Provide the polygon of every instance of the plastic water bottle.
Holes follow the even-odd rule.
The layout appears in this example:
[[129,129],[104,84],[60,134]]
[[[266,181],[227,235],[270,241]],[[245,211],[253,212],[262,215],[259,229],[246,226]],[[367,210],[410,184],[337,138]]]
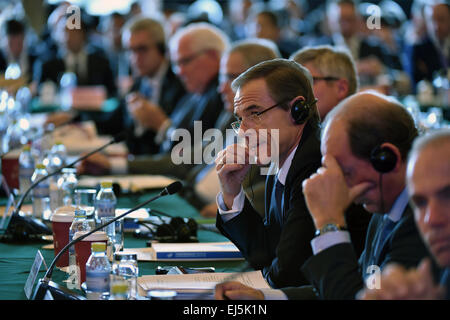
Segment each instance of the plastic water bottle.
[[[64,166],[66,162],[67,152],[65,146],[60,142],[56,142],[53,146],[48,154],[47,159],[48,162],[47,169],[49,173],[54,172]],[[49,178],[50,198],[50,202],[52,211],[54,211],[59,207],[64,206],[63,197],[63,191],[62,186],[63,182],[62,177],[62,173],[59,173]]]
[[91,246],[91,250],[92,252],[86,264],[86,296],[88,300],[103,300],[108,298],[110,291],[110,279],[111,265],[107,257],[106,252],[106,244],[103,242],[93,242]]
[[71,72],[65,72],[62,76],[60,82],[60,103],[63,110],[66,111],[70,109],[72,105],[72,93],[75,88],[77,85],[77,78],[75,73]]
[[[23,147],[22,152],[19,157],[19,189],[21,196],[28,190],[31,185],[31,178],[34,172],[35,166],[34,159],[31,153],[31,146],[27,145]],[[27,196],[24,200],[30,200],[32,196]]]
[[117,201],[114,193],[112,187],[112,182],[101,182],[101,188],[96,197],[96,218],[98,222],[104,217],[115,217],[115,210]]
[[[89,231],[93,229],[95,225],[90,223],[86,218],[86,211],[79,209],[75,210],[74,218],[71,225],[69,229],[69,242],[73,240],[74,234],[79,231]],[[80,288],[79,277],[79,273],[76,261],[75,247],[71,246],[69,249],[69,270],[76,273],[72,279],[75,279],[76,288]]]
[[76,174],[76,168],[64,168],[62,171],[62,178],[61,176],[62,182],[61,181],[62,187],[62,199],[63,205],[68,206],[72,205],[74,202],[73,197],[74,191],[78,184],[78,180]]
[[[51,213],[50,203],[49,188],[49,183],[47,180],[43,180],[33,189],[32,194],[32,206],[33,216],[37,218],[41,218],[45,220],[50,219]],[[36,168],[31,179],[32,183],[43,177],[47,175],[46,166],[40,163],[35,166]]]
[[112,266],[111,289],[112,294],[115,284],[122,284],[123,282],[127,283],[127,288],[126,295],[128,300],[133,300],[137,299],[137,280],[139,272],[137,261],[137,254],[133,254],[120,252],[114,253],[114,262]]

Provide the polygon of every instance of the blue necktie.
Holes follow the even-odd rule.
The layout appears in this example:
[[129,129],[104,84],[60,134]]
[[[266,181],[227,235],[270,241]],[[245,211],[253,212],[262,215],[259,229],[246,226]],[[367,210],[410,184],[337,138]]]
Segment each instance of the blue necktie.
[[381,250],[384,244],[386,239],[389,235],[397,223],[388,218],[390,217],[385,216],[384,219],[382,228],[378,235],[378,239],[376,249],[376,254],[375,258],[378,259],[381,252]]

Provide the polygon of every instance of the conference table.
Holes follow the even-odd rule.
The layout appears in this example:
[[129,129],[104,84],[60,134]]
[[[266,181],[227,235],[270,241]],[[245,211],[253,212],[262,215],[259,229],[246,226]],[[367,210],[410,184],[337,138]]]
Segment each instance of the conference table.
[[[17,243],[0,243],[0,300],[27,300],[24,288],[33,263],[38,250],[40,250],[48,267],[54,257],[54,251],[42,248],[50,242],[43,242]],[[246,266],[245,260],[230,260],[228,261],[193,261],[173,262],[151,261],[138,261],[139,276],[148,275],[154,275],[157,266],[172,266],[181,265],[187,267],[214,267],[217,272],[239,272]],[[215,219],[206,219],[201,216],[198,211],[178,194],[163,197],[145,206],[174,217],[193,218],[200,224],[214,224]],[[117,208],[131,208],[145,201],[158,194],[160,190],[155,189],[143,193],[132,195],[118,195]],[[208,230],[198,230],[198,242],[214,242],[229,241],[222,234]],[[124,249],[131,248],[146,248],[148,240],[136,238],[133,234],[125,232],[124,243]],[[68,274],[55,267],[51,280],[61,285],[65,286],[64,280],[68,278]],[[45,275],[45,269],[43,265],[38,274],[36,282]],[[74,290],[77,294],[84,295],[81,291]],[[3,199],[0,204],[4,205],[6,201]]]

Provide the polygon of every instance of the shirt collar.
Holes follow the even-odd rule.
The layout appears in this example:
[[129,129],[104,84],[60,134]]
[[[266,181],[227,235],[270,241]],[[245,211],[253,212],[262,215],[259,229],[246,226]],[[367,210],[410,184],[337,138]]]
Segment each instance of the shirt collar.
[[293,158],[295,154],[298,147],[298,144],[291,152],[286,159],[282,167],[278,170],[277,177],[280,183],[284,185],[286,181],[287,175],[291,166]]
[[408,203],[409,198],[408,195],[406,187],[397,198],[393,206],[390,211],[387,215],[387,218],[394,222],[398,222],[401,218],[404,211]]

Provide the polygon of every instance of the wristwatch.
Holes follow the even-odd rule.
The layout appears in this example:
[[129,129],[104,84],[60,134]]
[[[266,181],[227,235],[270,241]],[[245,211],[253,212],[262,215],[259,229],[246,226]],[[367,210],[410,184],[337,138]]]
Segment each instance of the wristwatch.
[[327,223],[329,224],[325,224],[322,228],[316,230],[315,237],[316,235],[316,237],[324,234],[328,232],[341,231],[345,231],[349,230],[344,226],[341,226],[337,224],[331,223]]

